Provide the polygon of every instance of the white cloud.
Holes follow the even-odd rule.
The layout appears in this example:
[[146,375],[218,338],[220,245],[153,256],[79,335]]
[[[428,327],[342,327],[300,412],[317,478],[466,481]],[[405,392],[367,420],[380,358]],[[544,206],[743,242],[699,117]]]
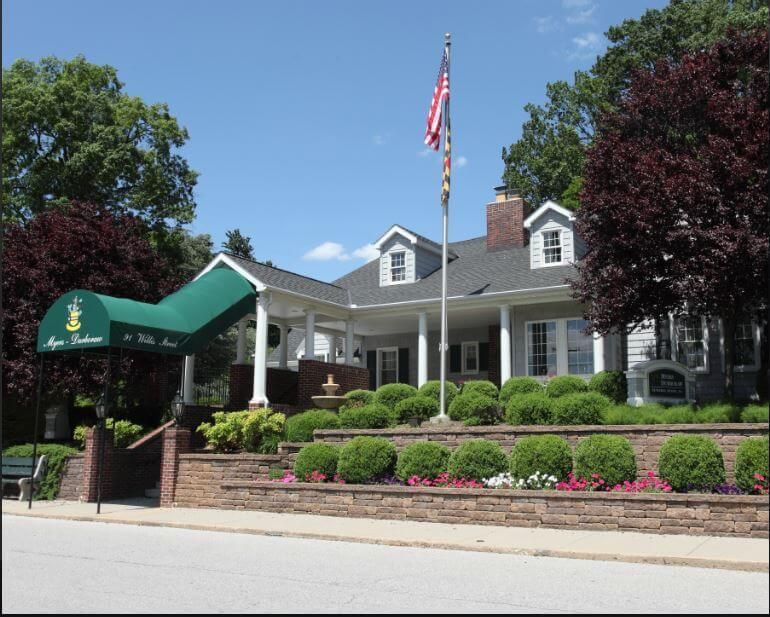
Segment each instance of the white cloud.
[[589,23],[594,21],[593,15],[598,7],[597,5],[593,5],[584,10],[578,10],[566,16],[566,22],[571,25]]
[[593,32],[589,32],[582,36],[574,37],[572,40],[575,45],[580,49],[598,49],[600,40],[599,39],[599,35]]
[[373,244],[369,243],[362,246],[354,250],[352,254],[354,257],[366,260],[368,262],[379,257],[380,252]]
[[568,9],[581,7],[586,6],[593,3],[593,0],[562,0],[562,6]]
[[346,254],[344,247],[338,243],[327,241],[317,246],[304,254],[303,259],[315,261],[327,261],[331,260],[346,261],[350,259],[350,255]]
[[557,30],[561,30],[561,26],[557,20],[552,16],[551,15],[544,17],[534,17],[533,20],[535,24],[536,31],[541,34],[551,32]]
[[468,159],[464,156],[459,156],[455,162],[454,165],[458,168],[464,167],[468,164]]
[[582,35],[574,37],[572,40],[574,47],[571,51],[567,52],[566,58],[570,61],[577,60],[586,60],[596,56],[601,49],[603,44],[602,38],[596,32],[588,32]]
[[384,145],[389,142],[390,138],[390,134],[375,134],[372,139],[374,146],[380,146]]
[[431,148],[426,147],[421,150],[417,152],[417,155],[421,157],[426,157],[435,152],[432,148]]

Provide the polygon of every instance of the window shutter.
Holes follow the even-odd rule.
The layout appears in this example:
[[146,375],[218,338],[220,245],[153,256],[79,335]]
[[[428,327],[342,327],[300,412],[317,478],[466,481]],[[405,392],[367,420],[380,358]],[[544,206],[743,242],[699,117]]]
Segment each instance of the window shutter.
[[450,345],[449,352],[450,360],[450,364],[449,371],[454,373],[458,373],[462,372],[462,349],[461,345]]
[[369,389],[373,391],[376,390],[377,379],[376,375],[377,367],[377,354],[376,350],[367,351],[366,361],[369,372]]
[[489,343],[485,342],[479,342],[479,371],[489,371]]
[[409,348],[398,348],[398,382],[408,384],[409,382]]

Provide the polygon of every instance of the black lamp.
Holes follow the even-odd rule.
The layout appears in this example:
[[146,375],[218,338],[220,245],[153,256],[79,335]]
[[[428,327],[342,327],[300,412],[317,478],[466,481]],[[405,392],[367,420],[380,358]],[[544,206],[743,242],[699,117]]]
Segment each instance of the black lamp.
[[171,403],[171,410],[177,426],[181,425],[185,410],[185,404],[181,392],[178,391]]
[[96,416],[101,421],[105,419],[107,414],[108,409],[108,405],[103,394],[98,400],[95,406]]

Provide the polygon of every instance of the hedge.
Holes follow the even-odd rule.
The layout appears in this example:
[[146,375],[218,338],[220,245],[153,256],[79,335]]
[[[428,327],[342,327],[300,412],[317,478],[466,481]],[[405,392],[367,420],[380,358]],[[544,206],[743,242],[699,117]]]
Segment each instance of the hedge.
[[428,478],[432,480],[441,474],[447,472],[449,460],[451,453],[447,447],[433,442],[416,442],[405,447],[398,456],[396,471],[396,476],[405,481],[414,476],[424,479]]
[[315,443],[304,447],[300,450],[294,464],[294,474],[300,481],[304,480],[314,471],[324,474],[327,479],[331,480],[337,471],[337,466],[340,453],[338,447],[323,443]]
[[553,424],[553,399],[549,398],[543,393],[541,388],[541,392],[536,392],[515,395],[510,399],[506,408],[506,423],[513,425],[544,425]]
[[546,393],[548,397],[557,398],[569,394],[585,392],[589,389],[586,383],[581,377],[569,375],[555,376],[547,382],[545,388]]
[[417,417],[423,421],[439,414],[439,402],[430,396],[418,395],[401,400],[396,404],[395,411],[397,421],[403,422],[407,422],[413,417]]
[[374,400],[374,392],[369,390],[357,389],[349,392],[345,395],[346,402],[341,407],[341,409],[348,408],[362,407],[371,404]]
[[687,435],[677,435],[666,440],[661,447],[659,458],[659,474],[662,479],[667,480],[675,491],[680,492],[691,490],[702,490],[711,491],[716,486],[725,482],[726,476],[722,452],[714,441],[705,436]]
[[395,412],[385,405],[377,403],[373,403],[362,407],[349,408],[341,410],[339,414],[339,419],[341,428],[348,429],[371,429],[386,428],[395,426],[396,422],[395,417]]
[[289,417],[286,421],[286,440],[290,442],[308,442],[313,441],[313,432],[317,429],[334,429],[340,427],[340,420],[337,414],[326,410],[311,410]]
[[544,389],[542,383],[531,377],[526,376],[522,377],[511,377],[505,382],[500,390],[499,399],[501,407],[506,408],[508,403],[513,396],[531,393],[543,393]]
[[746,492],[755,492],[754,486],[758,484],[755,474],[762,475],[766,480],[770,477],[769,464],[769,438],[765,437],[750,438],[741,442],[737,449],[735,464],[735,475],[737,485]]
[[344,445],[340,452],[337,468],[337,472],[340,478],[349,483],[364,483],[376,481],[393,472],[397,458],[395,445],[387,439],[378,437],[358,436]]
[[[435,399],[437,403],[439,402],[440,388],[440,381],[436,380],[430,380],[421,386],[418,391],[418,395],[423,396],[428,396]],[[447,409],[458,393],[458,387],[452,382],[447,380],[445,383],[445,401]]]
[[499,392],[497,386],[489,380],[472,380],[464,383],[460,392],[461,395],[474,393],[475,394],[481,394],[490,398],[497,400],[499,396]]
[[399,401],[417,395],[417,389],[409,384],[399,383],[393,383],[384,385],[377,389],[373,398],[373,402],[384,405],[393,411]]
[[611,405],[610,400],[595,392],[584,392],[565,395],[553,400],[553,422],[558,425],[598,425]]
[[627,480],[632,482],[637,476],[637,470],[635,453],[628,439],[619,436],[596,434],[588,437],[580,441],[575,449],[574,466],[574,473],[576,477],[590,480],[594,474],[598,474],[607,485],[614,486]]
[[463,478],[481,481],[495,476],[506,471],[508,464],[507,457],[498,442],[482,439],[473,439],[464,442],[451,453],[448,465],[448,472],[451,477],[459,479]]
[[462,421],[473,424],[495,424],[498,419],[498,408],[497,397],[493,398],[480,393],[471,391],[467,393],[463,391],[453,401],[449,407],[448,414],[451,419],[457,421]]
[[511,474],[516,478],[527,478],[536,473],[552,475],[561,480],[565,480],[572,469],[573,463],[573,457],[571,448],[566,440],[556,435],[527,436],[517,441],[511,453],[509,466]]
[[596,392],[605,396],[616,403],[624,403],[627,399],[627,380],[624,371],[602,371],[593,375],[590,380],[588,387],[590,391]]
[[[77,448],[56,444],[37,444],[37,456],[46,455],[48,458],[47,462],[46,473],[41,483],[39,490],[34,493],[34,499],[47,500],[53,500],[58,496],[62,475],[67,457],[78,453]],[[2,451],[2,457],[32,457],[33,451],[33,444],[22,444],[12,446]]]

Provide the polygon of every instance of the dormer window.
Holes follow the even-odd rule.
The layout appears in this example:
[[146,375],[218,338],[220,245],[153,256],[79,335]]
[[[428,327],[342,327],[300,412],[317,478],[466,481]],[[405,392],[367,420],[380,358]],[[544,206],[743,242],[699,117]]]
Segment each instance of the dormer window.
[[406,280],[406,255],[405,251],[398,251],[390,254],[390,264],[391,282],[401,282]]
[[545,264],[560,264],[562,261],[561,231],[557,230],[553,231],[547,231],[543,232],[543,255]]

